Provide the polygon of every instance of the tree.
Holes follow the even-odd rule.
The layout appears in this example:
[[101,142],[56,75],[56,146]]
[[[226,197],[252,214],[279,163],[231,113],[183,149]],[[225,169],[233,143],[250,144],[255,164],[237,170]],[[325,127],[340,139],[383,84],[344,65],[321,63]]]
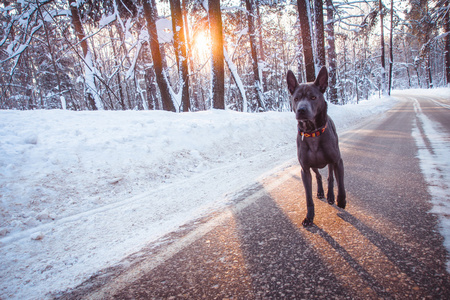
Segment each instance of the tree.
[[297,0],[297,3],[302,36],[301,36],[303,48],[304,59],[305,63],[306,79],[309,83],[315,80],[315,70],[314,57],[311,36],[311,29],[309,15],[309,0]]
[[381,88],[383,95],[386,94],[386,77],[385,56],[385,50],[384,31],[383,18],[384,16],[382,0],[379,0],[380,23],[381,28],[380,29],[381,41],[380,39],[381,47]]
[[93,110],[103,109],[103,104],[99,95],[95,81],[94,74],[94,62],[92,53],[88,46],[87,41],[78,11],[77,1],[73,0],[69,0],[69,4],[72,18],[72,24],[74,28],[77,37],[81,46],[83,54],[82,60],[84,64],[84,72],[86,88],[86,94],[88,98],[88,102],[90,106]]
[[326,65],[325,53],[324,36],[324,31],[323,8],[323,0],[314,0],[315,23],[316,52],[317,54],[316,60],[317,70]]
[[252,65],[254,81],[255,92],[257,100],[258,110],[265,110],[264,98],[260,76],[258,61],[257,53],[256,46],[257,48],[254,15],[255,13],[254,0],[246,0],[246,5],[248,20],[248,30],[250,43],[250,47],[252,60]]
[[445,41],[445,51],[444,49],[445,55],[445,69],[447,85],[450,87],[450,0],[447,0],[443,3],[445,3],[446,11],[444,18],[444,30],[446,34]]
[[178,69],[182,100],[182,108],[184,112],[190,111],[189,87],[187,47],[187,42],[185,36],[185,28],[183,20],[183,16],[181,7],[180,0],[170,0],[170,5],[172,13],[172,21],[174,37],[174,46],[175,50]]
[[391,0],[390,22],[391,23],[390,32],[390,39],[389,52],[390,50],[389,59],[389,78],[388,93],[390,96],[391,92],[392,84],[393,64],[393,26],[394,28],[393,19],[393,11],[394,13],[393,6],[393,0]]
[[336,77],[337,73],[336,72],[337,68],[335,40],[334,25],[334,8],[332,0],[326,0],[327,10],[327,39],[328,45],[327,49],[328,53],[328,63],[329,81],[328,98],[330,102],[336,104],[338,103],[337,92],[337,88],[336,86],[337,82]]
[[145,17],[147,24],[147,28],[149,35],[149,43],[152,55],[153,65],[155,71],[156,79],[160,92],[162,101],[163,109],[169,111],[176,111],[170,92],[169,86],[167,78],[167,74],[164,72],[161,52],[159,43],[157,30],[156,26],[157,16],[157,9],[156,5],[155,0],[144,0],[143,5]]
[[222,19],[220,5],[220,1],[214,0],[208,0],[208,13],[210,29],[211,45],[212,57],[211,61],[212,93],[211,97],[212,97],[213,108],[218,109],[225,109],[225,101],[224,97],[225,93],[224,82],[224,62],[223,39]]

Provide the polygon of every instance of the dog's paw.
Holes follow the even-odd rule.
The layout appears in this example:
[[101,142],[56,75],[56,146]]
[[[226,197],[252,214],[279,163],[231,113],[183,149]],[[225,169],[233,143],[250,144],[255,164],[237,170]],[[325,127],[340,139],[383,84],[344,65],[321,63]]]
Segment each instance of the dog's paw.
[[326,198],[325,197],[324,192],[322,191],[318,191],[317,194],[317,198],[322,199]]
[[302,223],[302,224],[304,227],[308,227],[313,225],[313,220],[309,219],[310,218],[305,218]]
[[334,193],[330,190],[329,192],[328,190],[327,196],[327,200],[328,204],[333,205],[335,202],[335,197]]
[[337,206],[343,209],[345,209],[346,205],[346,201],[345,196],[343,197],[339,197],[339,196],[338,194],[337,205]]
[[334,195],[330,197],[329,195],[327,198],[327,200],[328,204],[332,205],[336,202],[335,201]]

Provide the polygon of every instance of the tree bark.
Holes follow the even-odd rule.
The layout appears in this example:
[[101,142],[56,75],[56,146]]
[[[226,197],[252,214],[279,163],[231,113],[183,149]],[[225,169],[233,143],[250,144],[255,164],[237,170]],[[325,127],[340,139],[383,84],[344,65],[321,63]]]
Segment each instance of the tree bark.
[[391,5],[390,20],[391,24],[390,31],[390,48],[389,50],[390,52],[389,57],[390,55],[389,62],[389,77],[388,94],[391,95],[392,84],[393,64],[393,0],[391,0]]
[[156,25],[157,17],[157,9],[156,5],[155,0],[144,0],[143,5],[145,17],[147,24],[147,28],[149,35],[149,41],[156,78],[157,83],[160,91],[162,101],[163,109],[169,111],[176,111],[170,92],[169,86],[164,73],[161,52],[159,44]]
[[337,89],[336,85],[337,81],[337,77],[336,70],[337,70],[335,41],[334,26],[334,9],[333,5],[332,0],[326,0],[327,8],[327,33],[328,49],[327,47],[328,55],[328,65],[329,83],[329,87],[328,94],[330,103],[338,104]]
[[317,59],[316,57],[318,68],[319,71],[321,67],[326,65],[325,53],[324,36],[324,32],[323,9],[323,0],[314,0],[315,21],[316,37]]
[[220,1],[214,0],[208,0],[208,13],[210,29],[212,55],[211,66],[212,70],[211,74],[212,78],[212,98],[213,108],[218,109],[224,109],[225,105],[224,96],[225,92],[224,85],[224,63],[223,40],[222,18],[221,17]]
[[308,9],[307,5],[309,5],[309,0],[297,0],[297,4],[299,13],[299,17],[301,29],[304,58],[305,63],[306,79],[309,83],[315,80],[315,72],[314,57],[311,38],[311,32],[308,14]]
[[183,17],[180,0],[170,0],[170,4],[172,15],[172,22],[174,37],[174,45],[176,56],[178,68],[180,84],[182,91],[182,110],[187,113],[190,109],[189,88],[188,66],[187,49],[187,44],[185,36]]
[[259,69],[256,45],[256,37],[254,15],[254,0],[246,0],[246,6],[248,18],[248,30],[250,41],[250,46],[252,61],[252,65],[254,80],[254,84],[257,100],[258,110],[260,109],[265,110],[264,96],[263,95],[261,80],[259,74]]
[[[260,9],[260,0],[257,0],[256,11],[257,17],[258,31],[257,29],[259,43],[258,52],[260,60],[262,66],[265,66],[265,57],[263,39],[263,34],[261,18]],[[267,91],[268,86],[266,73],[263,67],[263,70],[260,69],[260,73],[262,78],[261,84],[262,82],[262,88],[264,92]]]
[[445,3],[446,8],[447,6],[447,11],[444,18],[444,24],[445,32],[448,34],[445,38],[445,69],[446,75],[447,85],[450,86],[450,1],[448,0]]
[[385,51],[384,30],[383,19],[384,15],[383,10],[383,5],[381,0],[379,0],[380,21],[381,27],[381,86],[382,94],[385,95],[386,93],[386,76],[385,57]]
[[80,43],[83,53],[83,61],[85,65],[85,71],[86,91],[88,102],[88,107],[94,110],[103,109],[103,105],[100,98],[95,84],[93,71],[93,63],[92,54],[89,49],[81,21],[78,13],[78,9],[76,0],[69,0],[69,4],[72,18],[72,23],[74,27],[76,35]]

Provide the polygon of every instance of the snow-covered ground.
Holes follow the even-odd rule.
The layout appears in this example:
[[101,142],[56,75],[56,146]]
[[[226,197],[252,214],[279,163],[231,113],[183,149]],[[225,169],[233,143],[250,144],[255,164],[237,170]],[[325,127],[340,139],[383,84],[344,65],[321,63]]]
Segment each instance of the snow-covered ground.
[[[50,111],[0,111],[0,299],[41,299],[53,292],[73,287],[87,279],[98,270],[117,264],[121,259],[186,223],[225,206],[234,193],[255,183],[273,169],[296,161],[295,153],[296,123],[293,113],[272,112],[257,114],[240,113],[231,111],[211,111],[179,114],[160,111],[120,111],[80,112],[54,110]],[[375,98],[357,105],[329,106],[329,113],[340,132],[370,115],[386,111],[395,101],[390,98],[381,99]]]
[[[412,134],[415,139],[418,150],[418,155],[422,172],[428,184],[428,190],[432,201],[433,207],[430,212],[438,216],[440,224],[440,232],[444,239],[444,245],[450,254],[450,155],[450,137],[445,129],[438,123],[433,121],[424,114],[418,100],[414,99],[414,107],[416,114],[416,119],[414,123]],[[433,94],[447,100],[449,99],[449,90],[440,89]],[[450,109],[448,101],[434,101],[439,105],[447,109]],[[427,96],[426,91],[416,91],[410,96]],[[450,260],[447,263],[447,270],[450,274]],[[423,133],[419,128],[423,128]],[[424,133],[427,140],[424,139]]]

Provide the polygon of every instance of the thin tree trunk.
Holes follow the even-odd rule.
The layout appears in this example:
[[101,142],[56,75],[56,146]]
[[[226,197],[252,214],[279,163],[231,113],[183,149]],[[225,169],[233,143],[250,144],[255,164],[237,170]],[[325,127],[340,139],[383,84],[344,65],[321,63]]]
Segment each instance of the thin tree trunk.
[[190,109],[189,88],[188,66],[187,49],[187,44],[186,42],[182,10],[181,7],[180,0],[170,0],[170,4],[172,15],[172,23],[174,35],[174,44],[178,68],[180,84],[182,90],[181,95],[182,110],[187,113]]
[[[117,76],[117,80],[119,95],[119,104],[121,105],[121,109],[124,110],[126,110],[126,106],[124,102],[123,90],[122,89],[122,84],[120,76],[120,71],[118,71],[116,75]],[[109,33],[111,41],[111,45],[113,50],[113,53],[114,57],[119,57],[117,52],[116,47],[115,39],[112,32],[112,28],[110,26],[109,31]],[[120,28],[116,28],[119,30],[120,30]],[[120,69],[120,65],[118,68]]]
[[254,15],[254,0],[246,0],[246,6],[248,18],[248,30],[250,41],[250,46],[252,61],[252,65],[254,80],[254,85],[257,99],[258,109],[266,110],[265,109],[264,97],[263,95],[262,86],[259,73],[259,69],[257,53],[256,46],[256,39]]
[[321,67],[326,65],[325,53],[324,36],[324,32],[323,9],[323,0],[314,0],[315,21],[316,39],[316,52],[317,56],[316,59],[318,67],[317,69],[320,70]]
[[385,95],[386,93],[386,76],[385,57],[385,51],[384,30],[383,19],[384,15],[383,10],[383,5],[381,0],[379,0],[380,21],[381,27],[381,86],[382,94]]
[[221,12],[220,5],[220,1],[214,0],[208,0],[208,13],[210,29],[212,55],[211,66],[212,70],[211,74],[212,78],[212,96],[213,108],[218,109],[225,109],[225,102],[224,95],[225,97],[224,80],[224,64],[223,41],[223,34]]
[[143,3],[145,18],[147,22],[147,27],[149,35],[149,43],[151,51],[154,69],[155,69],[156,80],[160,91],[162,101],[163,109],[169,111],[176,111],[170,92],[169,86],[164,73],[161,52],[158,39],[156,24],[158,14],[156,5],[155,0],[144,0]]
[[311,32],[308,14],[308,10],[309,0],[297,0],[297,4],[299,13],[299,17],[301,28],[303,49],[305,65],[306,77],[306,81],[310,82],[315,80],[315,70],[313,49],[312,45],[311,36]]
[[103,105],[102,103],[95,84],[92,54],[89,49],[80,18],[78,12],[77,2],[74,0],[69,0],[69,4],[72,18],[72,23],[74,27],[76,35],[80,43],[83,53],[83,59],[85,67],[85,72],[86,92],[88,100],[88,105],[94,110],[103,109]]
[[390,48],[389,50],[390,52],[389,57],[390,55],[389,64],[389,79],[388,94],[391,95],[392,84],[393,64],[393,0],[391,0],[391,5],[390,20],[391,24],[390,31]]
[[445,3],[446,8],[447,6],[447,11],[445,16],[444,19],[444,25],[445,31],[447,34],[445,38],[445,71],[446,75],[447,85],[450,86],[450,1],[448,0]]
[[338,104],[337,90],[336,83],[337,82],[336,78],[336,74],[337,64],[335,43],[334,24],[334,9],[333,5],[332,0],[326,0],[327,8],[327,31],[328,37],[327,35],[328,46],[327,51],[328,49],[328,65],[329,83],[329,87],[328,94],[330,103]]
[[433,88],[432,72],[431,67],[431,50],[430,50],[427,55],[426,62],[427,65],[426,66],[428,78],[428,87],[426,88]]
[[[263,67],[265,64],[265,58],[263,40],[263,33],[261,20],[260,7],[260,0],[257,0],[256,10],[257,16],[257,20],[258,28],[257,28],[259,44],[258,51],[259,56],[260,60],[260,63]],[[260,69],[260,78],[262,78],[263,92],[267,91],[267,77],[264,71]]]
[[238,74],[236,65],[233,63],[226,50],[225,48],[224,51],[224,57],[229,69],[232,76],[237,86],[243,101],[242,108],[243,113],[248,111],[248,109],[247,99],[246,96],[244,86],[241,79]]

